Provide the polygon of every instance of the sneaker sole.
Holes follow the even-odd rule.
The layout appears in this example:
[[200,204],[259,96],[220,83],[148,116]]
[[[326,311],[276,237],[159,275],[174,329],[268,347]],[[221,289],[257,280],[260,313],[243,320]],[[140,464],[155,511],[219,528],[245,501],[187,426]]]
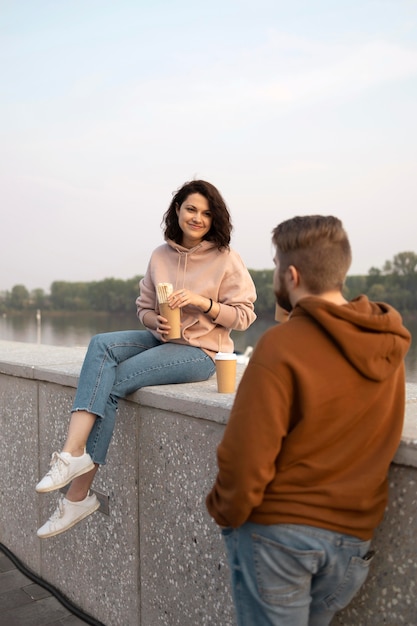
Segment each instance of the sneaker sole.
[[92,508],[88,510],[83,512],[79,517],[74,520],[68,525],[58,530],[52,531],[46,534],[38,535],[39,539],[44,539],[52,537],[62,533],[70,529],[78,523],[96,511],[100,508],[100,503],[97,499],[97,503]]
[[94,462],[90,462],[92,464],[72,475],[65,481],[61,483],[49,486],[49,487],[38,488],[38,487],[35,488],[36,492],[41,493],[47,493],[55,490],[60,489],[70,483],[74,479],[90,471],[95,467]]

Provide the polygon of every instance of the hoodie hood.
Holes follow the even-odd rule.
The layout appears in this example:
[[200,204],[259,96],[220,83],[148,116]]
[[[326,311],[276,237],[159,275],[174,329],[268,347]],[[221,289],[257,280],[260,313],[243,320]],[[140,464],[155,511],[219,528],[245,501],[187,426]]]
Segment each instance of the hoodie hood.
[[303,298],[298,302],[291,315],[293,317],[306,314],[313,319],[332,339],[352,365],[364,376],[371,380],[382,381],[389,377],[398,367],[403,360],[409,348],[411,341],[411,336],[408,330],[403,326],[400,314],[388,304],[370,301],[366,296],[362,295],[344,305],[336,305],[320,298],[314,296]]
[[166,243],[180,254],[185,255],[189,255],[199,253],[204,253],[205,251],[215,247],[215,243],[207,240],[203,240],[194,247],[192,248],[187,248],[181,245],[170,239],[166,239]]

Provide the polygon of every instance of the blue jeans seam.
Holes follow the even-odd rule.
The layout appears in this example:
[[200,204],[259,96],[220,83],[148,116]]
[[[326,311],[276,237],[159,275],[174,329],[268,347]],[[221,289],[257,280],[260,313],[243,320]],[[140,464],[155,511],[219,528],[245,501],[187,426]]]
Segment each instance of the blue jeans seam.
[[[177,360],[176,362],[166,363],[163,365],[155,365],[155,366],[140,370],[143,373],[148,373],[154,371],[159,371],[168,368],[181,366],[185,364],[196,363],[202,362],[206,360],[206,356],[202,358],[196,358],[184,360]],[[119,385],[123,384],[136,377],[139,372],[136,372],[130,376],[120,380],[113,385],[114,390]]]

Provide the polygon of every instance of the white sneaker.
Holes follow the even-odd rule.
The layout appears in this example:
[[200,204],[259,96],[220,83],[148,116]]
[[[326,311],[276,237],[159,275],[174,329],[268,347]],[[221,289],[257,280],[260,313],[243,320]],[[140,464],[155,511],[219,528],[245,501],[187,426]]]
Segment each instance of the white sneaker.
[[41,481],[36,486],[36,491],[40,493],[44,493],[59,489],[65,486],[75,478],[93,469],[94,464],[89,454],[85,452],[82,456],[75,457],[66,452],[54,452],[50,464],[51,468]]
[[94,493],[90,495],[90,492],[83,501],[77,502],[70,501],[61,495],[57,508],[46,523],[37,531],[37,536],[41,538],[46,538],[51,537],[66,531],[95,511],[100,507],[100,502]]

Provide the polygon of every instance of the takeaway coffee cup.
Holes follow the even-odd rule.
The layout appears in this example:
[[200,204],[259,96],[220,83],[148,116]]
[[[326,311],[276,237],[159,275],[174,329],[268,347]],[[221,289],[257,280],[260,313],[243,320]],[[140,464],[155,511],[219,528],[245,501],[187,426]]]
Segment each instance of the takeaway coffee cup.
[[235,353],[217,352],[215,356],[217,384],[218,393],[233,393],[235,390],[237,357]]
[[171,328],[168,334],[163,335],[167,339],[177,339],[181,337],[180,318],[180,310],[178,307],[173,309],[170,308],[167,302],[159,303],[159,307],[161,315],[166,318]]
[[277,304],[275,306],[275,316],[274,318],[276,322],[282,323],[287,321],[289,316],[289,312],[284,309]]

